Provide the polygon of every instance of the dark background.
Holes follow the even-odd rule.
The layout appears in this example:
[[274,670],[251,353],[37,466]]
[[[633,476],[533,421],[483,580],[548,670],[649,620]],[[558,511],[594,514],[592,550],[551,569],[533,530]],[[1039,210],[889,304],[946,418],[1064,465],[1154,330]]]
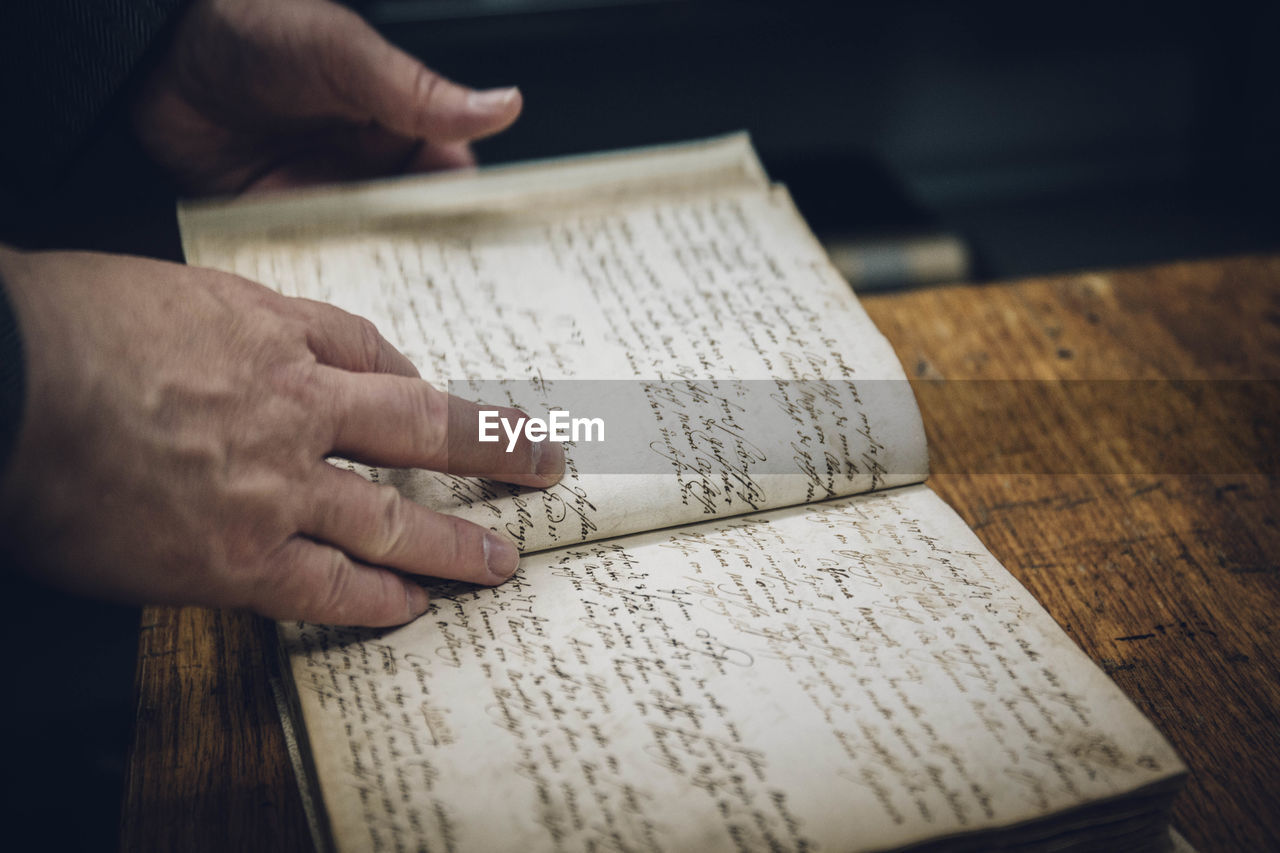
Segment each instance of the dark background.
[[511,130],[479,147],[488,161],[516,160],[682,140],[747,129],[773,178],[788,184],[819,234],[876,233],[940,228],[966,239],[977,257],[976,277],[993,278],[1254,250],[1280,245],[1280,218],[1274,210],[1280,145],[1279,3],[1034,2],[917,0],[883,3],[778,2],[774,0],[378,0],[365,5],[365,13],[393,39],[443,73],[476,86],[520,84],[525,96],[525,114]]
[[[926,0],[874,4],[726,0],[374,0],[361,10],[391,38],[443,73],[473,86],[521,85],[526,113],[510,131],[478,146],[483,161],[501,162],[676,141],[747,129],[773,178],[787,183],[817,232],[831,236],[944,233],[964,240],[974,256],[973,278],[988,279],[1280,248],[1276,154],[1280,147],[1280,64],[1273,43],[1280,30],[1280,4],[1085,2],[1059,4]],[[7,645],[32,651],[12,664],[8,706],[15,745],[8,767],[6,801],[17,826],[37,829],[43,847],[113,848],[133,710],[131,694],[138,609],[79,601],[19,584],[5,588]],[[108,120],[62,186],[53,188],[29,218],[31,244],[92,247],[176,256],[171,191],[132,148],[120,122]]]

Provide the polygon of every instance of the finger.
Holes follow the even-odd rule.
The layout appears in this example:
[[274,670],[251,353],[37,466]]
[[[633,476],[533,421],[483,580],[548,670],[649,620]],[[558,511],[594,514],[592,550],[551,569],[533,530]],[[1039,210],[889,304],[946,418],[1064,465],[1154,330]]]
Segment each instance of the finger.
[[469,144],[464,142],[437,145],[429,143],[422,145],[408,161],[404,171],[415,172],[440,171],[475,167],[476,159]]
[[278,554],[274,572],[263,586],[262,599],[253,606],[260,613],[274,619],[301,620],[330,624],[378,627],[402,624],[420,615],[427,609],[429,598],[426,592],[415,580],[402,577],[391,571],[358,563],[336,548],[295,536]]
[[474,167],[476,161],[468,142],[430,143],[389,131],[375,123],[357,127],[346,125],[315,137],[309,146],[286,151],[261,165],[235,184],[246,192],[255,193],[400,174]]
[[294,297],[291,301],[294,311],[302,315],[307,323],[307,338],[308,346],[321,364],[359,373],[386,373],[415,378],[421,376],[414,364],[382,336],[371,321],[326,303]]
[[324,464],[312,491],[314,499],[302,531],[338,548],[357,560],[412,573],[488,585],[497,585],[508,579],[517,569],[520,555],[513,544],[494,532],[467,521],[427,509],[402,496],[394,487],[372,484],[355,473]]
[[512,407],[483,406],[443,393],[425,382],[404,378],[369,374],[357,377],[330,369],[319,376],[334,407],[334,452],[372,464],[426,468],[466,476],[480,476],[522,485],[544,487],[558,482],[564,471],[563,447],[552,441],[532,442],[521,432],[513,442],[499,433],[494,441],[480,442],[480,410],[496,411],[498,419],[514,424],[525,415]]
[[354,13],[326,15],[320,39],[328,72],[324,77],[332,87],[337,107],[345,118],[361,122],[372,119],[393,132],[437,142],[454,142],[480,138],[499,132],[515,121],[522,107],[522,97],[516,88],[495,89],[479,92],[457,84],[432,71],[406,53],[391,45]]
[[243,191],[247,194],[258,194],[297,189],[373,177],[393,173],[395,169],[376,171],[357,169],[347,154],[342,151],[331,150],[323,152],[311,152],[282,160],[272,164],[246,184]]
[[313,134],[309,145],[286,150],[271,160],[247,182],[246,192],[260,192],[355,180],[361,180],[423,170],[413,167],[423,147],[423,141],[389,131],[374,123],[353,126],[345,123],[322,134]]
[[421,139],[389,131],[376,122],[353,130],[344,141],[343,149],[346,157],[349,176],[353,179],[369,178],[404,173],[407,166],[418,154],[423,144]]
[[318,174],[310,169],[297,170],[291,163],[272,166],[254,177],[244,185],[242,193],[246,195],[261,195],[330,183],[341,179],[336,176]]

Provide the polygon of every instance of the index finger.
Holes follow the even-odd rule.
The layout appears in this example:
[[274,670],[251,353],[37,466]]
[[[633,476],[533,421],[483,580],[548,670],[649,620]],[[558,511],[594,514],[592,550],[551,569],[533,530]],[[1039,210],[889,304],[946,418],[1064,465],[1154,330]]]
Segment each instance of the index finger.
[[566,467],[562,445],[552,441],[532,441],[522,432],[513,443],[501,436],[495,441],[480,442],[480,411],[495,411],[510,424],[525,416],[511,407],[483,406],[437,390],[425,381],[383,374],[353,374],[330,368],[321,368],[321,378],[333,403],[333,452],[367,463],[403,467],[420,467],[465,476],[479,476],[521,485],[545,487],[559,481]]

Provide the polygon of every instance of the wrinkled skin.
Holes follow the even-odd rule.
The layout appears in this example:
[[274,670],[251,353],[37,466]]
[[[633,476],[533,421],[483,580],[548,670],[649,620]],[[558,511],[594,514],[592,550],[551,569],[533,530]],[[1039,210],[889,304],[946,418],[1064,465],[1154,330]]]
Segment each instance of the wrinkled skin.
[[468,142],[501,131],[516,119],[523,105],[517,89],[478,92],[453,84],[386,42],[352,11],[323,0],[200,0],[183,16],[166,55],[142,87],[133,108],[134,127],[145,149],[191,192],[221,194],[410,171],[473,165]]
[[[522,442],[514,450],[474,441],[475,409],[436,390],[367,321],[321,303],[282,296],[235,275],[132,257],[63,252],[28,254],[0,247],[0,279],[15,308],[24,345],[28,393],[14,456],[0,483],[0,526],[29,572],[72,591],[124,601],[243,607],[274,618],[375,626],[400,624],[424,612],[428,597],[413,576],[426,575],[496,585],[514,573],[519,557],[512,543],[474,524],[430,511],[325,460],[337,454],[374,464],[430,468],[538,487],[557,482],[565,464],[559,445]],[[231,193],[409,170],[469,165],[469,141],[506,128],[522,109],[516,89],[477,93],[440,78],[387,43],[354,14],[325,0],[197,0],[178,22],[166,54],[142,84],[131,110],[136,132],[145,149],[191,193]]]

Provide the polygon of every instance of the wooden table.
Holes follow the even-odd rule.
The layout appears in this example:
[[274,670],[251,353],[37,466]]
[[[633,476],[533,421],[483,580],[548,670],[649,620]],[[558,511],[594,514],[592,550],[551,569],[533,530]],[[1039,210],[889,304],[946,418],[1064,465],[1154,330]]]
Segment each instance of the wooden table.
[[[1280,667],[1275,622],[1280,606],[1280,257],[1254,257],[866,297],[865,306],[896,347],[921,400],[935,471],[930,483],[965,518],[991,550],[1174,743],[1193,772],[1174,809],[1173,822],[1199,850],[1258,850],[1280,846]],[[144,612],[136,680],[137,718],[122,820],[122,849],[308,850],[310,842],[268,685],[271,626],[247,614],[152,607]]]

